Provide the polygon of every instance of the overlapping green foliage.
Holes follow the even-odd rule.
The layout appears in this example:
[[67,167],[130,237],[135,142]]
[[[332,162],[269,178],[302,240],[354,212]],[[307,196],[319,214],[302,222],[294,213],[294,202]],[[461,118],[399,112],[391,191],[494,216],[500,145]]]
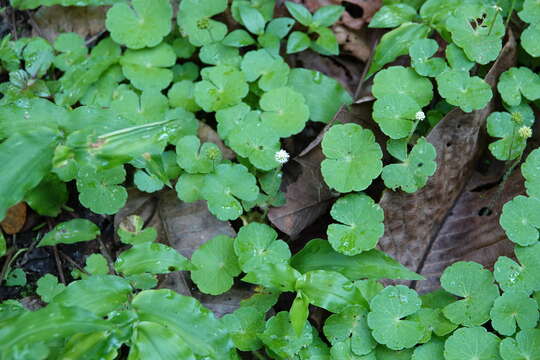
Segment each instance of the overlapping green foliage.
[[[540,356],[539,310],[540,288],[540,150],[533,150],[521,167],[527,192],[506,203],[499,222],[515,245],[515,259],[500,257],[492,272],[475,262],[457,262],[444,271],[439,292],[421,295],[402,285],[382,287],[381,279],[422,281],[422,277],[375,248],[384,231],[384,211],[363,191],[380,178],[389,191],[415,192],[425,186],[438,167],[435,146],[429,142],[429,132],[453,105],[466,113],[485,108],[494,95],[477,65],[491,64],[501,51],[506,18],[515,12],[529,25],[520,38],[523,48],[531,57],[540,55],[533,39],[540,23],[540,6],[532,0],[497,3],[487,0],[447,1],[386,1],[369,26],[389,29],[375,50],[369,73],[373,76],[373,119],[387,139],[386,145],[376,141],[373,131],[353,123],[329,125],[322,141],[321,175],[330,188],[345,195],[334,203],[326,239],[313,239],[295,254],[263,217],[270,206],[282,206],[281,169],[289,155],[281,149],[282,140],[301,133],[309,120],[328,124],[339,107],[353,101],[337,81],[310,69],[291,69],[280,54],[298,52],[310,48],[324,55],[337,55],[339,47],[330,27],[345,10],[332,4],[312,14],[299,3],[285,3],[291,17],[273,18],[275,0],[233,0],[230,6],[226,0],[182,0],[173,24],[173,7],[166,0],[98,1],[10,1],[21,9],[55,5],[113,5],[107,12],[107,35],[90,50],[77,34],[62,34],[52,45],[40,38],[12,40],[7,36],[0,44],[0,64],[10,77],[0,88],[0,160],[10,170],[0,173],[0,219],[13,204],[24,200],[41,216],[57,216],[67,200],[67,182],[74,181],[81,204],[97,214],[115,214],[126,204],[126,168],[133,171],[133,185],[147,193],[174,186],[182,202],[205,200],[211,213],[221,220],[244,220],[236,237],[218,235],[200,246],[188,260],[175,249],[156,241],[158,233],[136,216],[127,217],[116,232],[125,248],[112,260],[97,254],[87,257],[85,266],[72,272],[74,281],[66,286],[50,273],[38,280],[36,292],[47,306],[32,312],[13,299],[0,304],[0,359],[116,359],[126,345],[129,359],[239,359],[238,350],[276,359],[406,359],[487,360],[533,359]],[[530,102],[540,99],[538,76],[527,67],[514,67],[502,74],[497,86],[506,110],[492,113],[487,120],[487,133],[496,139],[488,146],[495,159],[520,163],[532,133],[534,117]],[[202,293],[221,296],[239,281],[256,285],[254,294],[235,311],[219,319],[194,298],[158,288],[158,275],[185,270]],[[100,236],[100,229],[87,219],[76,219],[55,225],[36,245],[44,247],[88,241]],[[197,135],[200,124],[215,118],[218,136],[235,154],[232,158],[220,144],[202,141]],[[319,332],[309,319],[313,306],[330,312]],[[269,312],[283,292],[293,299],[289,311]],[[8,284],[21,285],[26,281],[20,268],[8,273]],[[230,32],[221,15],[227,10],[241,27]],[[411,58],[411,67],[387,65],[403,54]],[[262,222],[252,221],[252,209],[262,210]],[[0,257],[7,251],[6,239],[0,236]],[[383,162],[383,149],[398,163]]]

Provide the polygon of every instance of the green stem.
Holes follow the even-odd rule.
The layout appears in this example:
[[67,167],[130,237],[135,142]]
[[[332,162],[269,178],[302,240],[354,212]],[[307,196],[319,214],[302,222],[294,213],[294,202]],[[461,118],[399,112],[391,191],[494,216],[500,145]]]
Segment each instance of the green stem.
[[507,29],[510,21],[513,14],[514,8],[515,8],[515,4],[516,0],[512,0],[511,7],[506,21],[505,28],[506,29]]

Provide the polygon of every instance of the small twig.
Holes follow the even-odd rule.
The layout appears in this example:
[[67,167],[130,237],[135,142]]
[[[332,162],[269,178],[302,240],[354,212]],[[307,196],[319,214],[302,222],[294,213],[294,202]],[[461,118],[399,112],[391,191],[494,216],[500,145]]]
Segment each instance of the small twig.
[[102,254],[106,259],[107,260],[110,273],[115,274],[116,274],[115,270],[114,269],[114,262],[107,249],[100,236],[97,239],[100,246],[100,251]]
[[53,251],[57,269],[58,274],[59,278],[64,285],[66,284],[65,276],[64,275],[61,261],[59,255],[58,250],[56,245],[53,246]]
[[31,25],[36,31],[39,36],[43,38],[46,38],[42,30],[38,24],[35,21],[32,15],[29,11],[25,11],[25,12],[29,19],[29,21]]
[[14,247],[10,249],[5,256],[5,261],[3,265],[2,269],[0,272],[0,286],[3,282],[7,272],[9,269],[11,262],[13,256],[15,252],[15,248]]
[[80,271],[86,274],[87,275],[92,275],[88,272],[82,267],[74,260],[71,257],[59,250],[58,252],[60,256],[61,256],[72,265]]
[[18,40],[18,36],[16,28],[16,23],[15,12],[13,8],[12,7],[10,12],[11,22],[12,32],[13,38],[14,40]]
[[103,31],[101,31],[87,40],[85,41],[85,45],[88,46],[89,46],[106,32],[105,31],[104,29]]

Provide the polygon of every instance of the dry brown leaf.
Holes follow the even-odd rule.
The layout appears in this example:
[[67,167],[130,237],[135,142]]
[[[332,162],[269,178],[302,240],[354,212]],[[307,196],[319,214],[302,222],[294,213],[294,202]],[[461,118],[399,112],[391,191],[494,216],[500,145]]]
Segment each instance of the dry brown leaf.
[[[492,100],[485,109],[466,114],[459,109],[451,110],[428,135],[427,140],[434,145],[437,151],[437,160],[438,168],[436,174],[429,179],[426,186],[414,194],[408,194],[401,192],[385,191],[379,203],[385,212],[385,234],[379,243],[381,249],[412,270],[422,272],[422,266],[428,257],[430,249],[437,248],[434,243],[439,233],[471,178],[476,165],[486,145],[485,119],[495,106],[495,100]],[[516,41],[511,35],[499,57],[486,76],[486,81],[493,87],[499,75],[514,64],[516,59]],[[476,242],[481,246],[481,239],[462,236],[461,240],[467,242]],[[445,260],[439,265],[443,267],[449,263],[446,259],[456,258],[450,254],[445,254]],[[484,259],[483,263],[489,261]]]
[[[158,233],[158,241],[170,245],[183,255],[189,258],[198,247],[217,235],[224,235],[235,237],[236,233],[229,223],[219,220],[209,212],[205,200],[192,203],[186,203],[179,200],[174,189],[151,194],[141,192],[135,189],[130,189],[128,193],[128,200],[125,207],[115,215],[115,229],[129,215],[140,215],[145,222],[146,226],[154,227]],[[187,272],[174,272],[163,277],[159,284],[159,288],[169,288],[181,294],[197,298],[201,303],[215,312],[216,316],[221,316],[238,308],[240,301],[250,296],[253,292],[253,287],[247,284],[237,285],[227,292],[219,296],[208,296],[199,292],[191,281]]]
[[334,31],[337,40],[340,45],[342,45],[342,49],[349,53],[356,58],[364,62],[367,62],[372,52],[372,48],[369,44],[366,38],[361,36],[359,33],[344,26],[336,25],[334,27]]
[[27,207],[26,203],[19,203],[9,208],[4,219],[0,224],[0,225],[4,232],[11,235],[19,233],[23,228],[26,222],[27,216]]
[[45,38],[51,42],[53,42],[59,34],[66,32],[74,32],[79,34],[82,38],[88,39],[99,35],[105,31],[105,18],[108,7],[103,6],[97,7],[75,7],[52,6],[50,7],[41,7],[32,16],[33,36],[40,36]]
[[382,0],[304,0],[303,3],[312,13],[322,6],[333,5],[341,5],[345,7],[345,11],[340,22],[351,29],[360,30],[365,24],[369,22],[378,9],[382,6]]

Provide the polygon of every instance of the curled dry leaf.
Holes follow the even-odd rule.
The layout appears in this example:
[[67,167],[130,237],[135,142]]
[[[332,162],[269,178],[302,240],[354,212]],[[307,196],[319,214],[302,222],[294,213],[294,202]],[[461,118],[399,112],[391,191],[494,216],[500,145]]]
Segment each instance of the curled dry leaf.
[[26,222],[27,216],[27,207],[26,203],[18,203],[10,208],[7,212],[5,217],[0,224],[3,231],[7,234],[16,234],[22,230]]
[[75,32],[85,39],[89,39],[98,35],[105,31],[105,18],[108,7],[103,6],[93,7],[79,7],[73,6],[69,7],[57,6],[48,7],[44,6],[40,8],[32,15],[34,20],[32,24],[33,30],[33,36],[42,36],[52,43],[59,34],[66,32]]
[[[448,253],[451,249],[447,249],[443,260],[435,260],[429,256],[432,249],[443,249],[445,245],[440,235],[446,224],[452,226],[448,221],[455,221],[449,215],[455,207],[468,183],[481,156],[486,140],[485,124],[486,118],[496,107],[493,99],[484,109],[469,113],[464,113],[459,109],[454,109],[446,115],[428,136],[427,140],[436,147],[438,168],[425,187],[414,194],[399,192],[385,191],[379,204],[385,211],[385,234],[379,243],[380,248],[412,270],[423,274],[426,261],[442,261],[436,266],[442,270],[458,257]],[[493,87],[500,74],[516,63],[516,43],[512,34],[486,77],[486,81]],[[473,232],[459,237],[459,245],[451,248],[457,251],[466,244],[475,243],[480,248],[488,246],[490,242]],[[484,250],[481,262],[487,264],[494,261],[496,256],[502,254]],[[496,239],[489,232],[485,234],[493,241]],[[430,278],[435,278],[436,274],[429,273]],[[426,289],[434,285],[426,285]]]

